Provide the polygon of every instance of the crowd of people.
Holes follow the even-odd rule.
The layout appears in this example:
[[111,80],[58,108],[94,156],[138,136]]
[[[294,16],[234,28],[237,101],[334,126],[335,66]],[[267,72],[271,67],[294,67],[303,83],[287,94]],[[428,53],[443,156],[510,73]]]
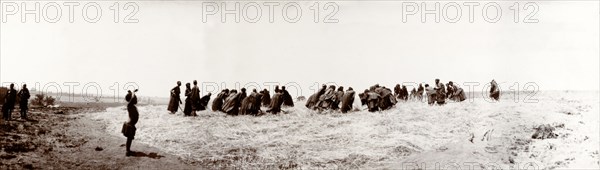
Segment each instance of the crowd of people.
[[[400,101],[421,101],[425,98],[428,104],[432,105],[436,104],[441,105],[445,104],[447,100],[461,102],[466,100],[466,96],[463,89],[451,81],[445,84],[436,79],[434,86],[420,84],[409,92],[405,85],[396,84],[393,91],[389,88],[375,84],[358,95],[362,105],[366,105],[369,111],[373,112],[390,109]],[[273,96],[266,88],[258,92],[255,88],[248,96],[245,88],[241,88],[239,92],[236,90],[223,89],[213,100],[211,108],[214,111],[218,111],[223,112],[229,115],[257,115],[261,114],[261,107],[267,107],[266,112],[276,114],[282,111],[280,107],[285,106],[294,107],[294,102],[291,96],[284,86],[280,88],[276,85]],[[353,105],[355,95],[355,91],[350,87],[345,91],[343,86],[337,87],[333,85],[327,86],[322,84],[322,87],[314,94],[309,97],[305,105],[309,109],[321,111],[328,110],[338,110],[345,113],[353,109]],[[185,116],[196,116],[196,111],[207,110],[211,96],[211,92],[204,96],[200,97],[200,92],[197,81],[193,80],[193,87],[186,83],[185,97],[186,96],[184,108],[182,109]],[[183,103],[180,99],[180,90],[181,82],[178,81],[176,86],[171,90],[171,96],[168,109],[173,114],[178,111]],[[491,83],[490,96],[493,99],[498,100],[500,94],[498,85],[493,79]]]
[[355,92],[353,90],[350,86],[344,93],[344,89],[341,85],[336,92],[336,88],[333,84],[328,87],[326,85],[322,85],[318,92],[310,96],[307,101],[305,105],[307,108],[320,111],[325,110],[340,110],[343,114],[351,110],[353,106],[352,105],[354,101]]
[[[211,109],[213,111],[217,111],[225,113],[229,115],[259,115],[261,112],[261,107],[267,107],[266,112],[276,114],[282,111],[280,107],[285,106],[294,107],[294,101],[284,85],[280,88],[276,85],[272,98],[267,88],[259,92],[255,89],[248,95],[245,88],[241,88],[239,92],[235,89],[224,89],[213,99]],[[189,83],[186,84],[185,97],[186,95],[185,104],[183,110],[184,116],[196,116],[196,112],[208,109],[208,105],[211,97],[211,92],[204,96],[200,97],[200,91],[195,79],[191,88]],[[177,86],[171,89],[170,101],[167,109],[173,114],[177,112],[183,102],[180,99],[180,90],[181,82],[177,81]]]

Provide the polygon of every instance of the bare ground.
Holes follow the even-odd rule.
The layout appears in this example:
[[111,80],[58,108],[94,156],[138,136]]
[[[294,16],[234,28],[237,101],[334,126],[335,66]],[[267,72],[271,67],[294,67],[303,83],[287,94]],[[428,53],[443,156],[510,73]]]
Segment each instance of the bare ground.
[[183,163],[176,157],[159,151],[158,149],[134,142],[132,148],[137,153],[129,157],[125,157],[125,137],[107,134],[105,125],[85,117],[84,114],[105,110],[100,106],[71,106],[55,108],[40,108],[30,109],[29,120],[20,120],[17,110],[13,114],[13,120],[9,121],[0,120],[0,169],[141,169],[162,169],[166,167],[178,169],[193,169],[193,167]]

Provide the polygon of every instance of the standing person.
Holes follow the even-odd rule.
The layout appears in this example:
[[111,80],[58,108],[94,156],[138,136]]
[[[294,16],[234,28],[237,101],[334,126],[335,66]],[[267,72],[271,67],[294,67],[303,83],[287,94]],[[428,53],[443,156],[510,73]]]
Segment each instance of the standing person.
[[193,85],[191,93],[192,108],[193,112],[192,114],[195,115],[195,111],[199,111],[201,108],[201,104],[200,99],[201,99],[200,95],[200,91],[198,85],[197,87],[197,82],[195,79],[193,82],[194,87]]
[[498,101],[500,96],[500,90],[498,85],[495,80],[493,80],[489,83],[491,84],[490,93],[490,97],[495,100]]
[[441,83],[439,79],[435,79],[436,87],[434,88],[436,91],[436,98],[437,104],[441,105],[445,104],[446,94],[446,89],[443,83]]
[[347,113],[348,111],[352,110],[352,105],[354,101],[355,90],[354,92],[352,88],[353,87],[349,87],[343,95],[342,100],[341,112],[343,113]]
[[170,94],[170,101],[167,109],[172,113],[170,114],[175,114],[178,110],[179,106],[182,102],[180,99],[180,90],[181,82],[179,81],[177,81],[177,86],[171,89]]
[[423,96],[425,89],[422,84],[419,84],[419,86],[417,92],[417,97],[420,102],[421,100],[422,102]]
[[398,99],[402,99],[402,89],[400,85],[401,84],[396,84],[396,86],[394,88],[394,94]]
[[14,84],[10,84],[10,87],[8,91],[7,92],[4,105],[2,107],[3,118],[6,120],[10,120],[12,115],[12,111],[14,110],[14,106],[16,102],[17,92],[14,88]]
[[293,107],[294,105],[292,97],[286,89],[286,87],[284,86],[282,86],[281,89],[283,100],[283,105],[286,106]]
[[135,126],[137,123],[139,119],[139,113],[136,106],[137,102],[137,97],[134,93],[138,91],[136,88],[133,93],[130,91],[127,92],[129,93],[125,96],[125,100],[128,102],[127,107],[128,114],[129,118],[129,121],[125,122],[122,129],[122,132],[125,137],[127,137],[126,146],[126,156],[130,156],[134,153],[131,150],[132,139],[133,140],[134,139],[136,131],[136,127]]
[[26,86],[26,84],[23,84],[22,88],[18,93],[18,95],[20,99],[20,107],[21,119],[27,119],[28,101],[30,97],[30,95],[29,91]]
[[185,116],[191,116],[192,110],[192,105],[191,96],[192,92],[190,83],[186,83],[185,97],[186,95],[184,110],[183,109],[184,115]]

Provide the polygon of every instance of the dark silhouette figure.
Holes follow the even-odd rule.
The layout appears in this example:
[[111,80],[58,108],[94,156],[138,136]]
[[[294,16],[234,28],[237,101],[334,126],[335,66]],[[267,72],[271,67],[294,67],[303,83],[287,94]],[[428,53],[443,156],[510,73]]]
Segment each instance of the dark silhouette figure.
[[271,97],[269,91],[267,89],[263,89],[265,90],[261,91],[263,97],[262,98],[262,106],[266,107],[270,107],[271,99]]
[[131,150],[131,145],[134,138],[135,137],[136,129],[135,125],[136,125],[139,119],[139,113],[136,106],[137,102],[137,97],[134,93],[138,91],[136,88],[133,93],[130,91],[127,92],[129,93],[125,96],[125,100],[129,103],[127,105],[127,109],[129,117],[129,121],[125,122],[123,125],[122,132],[127,139],[126,144],[126,156],[130,156],[134,153]]
[[10,84],[10,87],[6,95],[5,102],[2,107],[3,118],[6,120],[11,120],[12,113],[14,109],[14,106],[16,102],[17,92],[14,88],[14,84]]
[[227,96],[229,92],[229,90],[228,89],[224,89],[218,94],[216,98],[214,98],[212,105],[212,110],[215,111],[222,111],[222,107],[224,102],[224,100]]
[[30,93],[25,83],[22,87],[22,88],[18,93],[18,94],[20,101],[20,108],[21,118],[23,119],[27,119],[28,103],[29,98],[30,100]]
[[500,90],[498,85],[495,80],[493,80],[489,83],[491,84],[490,93],[490,97],[495,100],[499,100],[500,94]]
[[281,112],[281,107],[283,103],[283,97],[281,91],[277,88],[276,87],[275,93],[272,98],[270,106],[271,106],[269,110],[266,111],[272,113],[274,114],[278,114],[277,113]]
[[192,105],[191,97],[192,91],[190,85],[190,83],[186,83],[185,97],[186,95],[184,110],[183,109],[184,115],[185,116],[191,116],[193,110]]
[[281,89],[283,100],[283,106],[287,106],[292,107],[294,106],[293,99],[292,97],[286,89],[286,87],[284,86],[282,86]]
[[352,87],[349,87],[347,91],[343,94],[342,101],[341,111],[342,113],[346,113],[351,110],[353,106],[352,105],[354,101],[355,91],[353,91]]
[[180,98],[181,89],[180,91],[181,82],[179,81],[177,81],[177,86],[171,89],[170,94],[170,101],[167,109],[173,114],[177,112],[180,104],[182,103],[182,102]]

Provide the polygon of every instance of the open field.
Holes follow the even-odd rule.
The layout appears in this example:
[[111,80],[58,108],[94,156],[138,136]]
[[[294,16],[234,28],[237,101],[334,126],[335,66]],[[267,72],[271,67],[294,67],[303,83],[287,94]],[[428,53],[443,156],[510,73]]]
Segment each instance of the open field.
[[[259,168],[300,168],[304,169],[325,168],[378,168],[451,168],[455,166],[481,168],[487,167],[510,168],[532,166],[541,169],[599,169],[599,92],[542,92],[535,97],[540,100],[535,103],[514,102],[509,96],[504,96],[500,102],[494,103],[478,98],[461,103],[452,103],[442,106],[431,106],[417,102],[400,103],[390,110],[373,113],[358,111],[345,114],[333,112],[319,113],[306,109],[303,102],[296,103],[296,107],[284,108],[285,114],[255,117],[249,116],[227,116],[222,113],[207,111],[200,112],[198,117],[184,117],[179,113],[175,115],[168,114],[164,105],[139,106],[140,118],[134,149],[138,143],[150,146],[168,154],[179,157],[184,163],[203,167],[252,169]],[[102,112],[85,115],[93,120],[106,125],[106,133],[120,137],[120,127],[127,118],[125,107],[114,107]],[[536,127],[547,124],[555,129],[556,138],[546,139],[531,139]]]

